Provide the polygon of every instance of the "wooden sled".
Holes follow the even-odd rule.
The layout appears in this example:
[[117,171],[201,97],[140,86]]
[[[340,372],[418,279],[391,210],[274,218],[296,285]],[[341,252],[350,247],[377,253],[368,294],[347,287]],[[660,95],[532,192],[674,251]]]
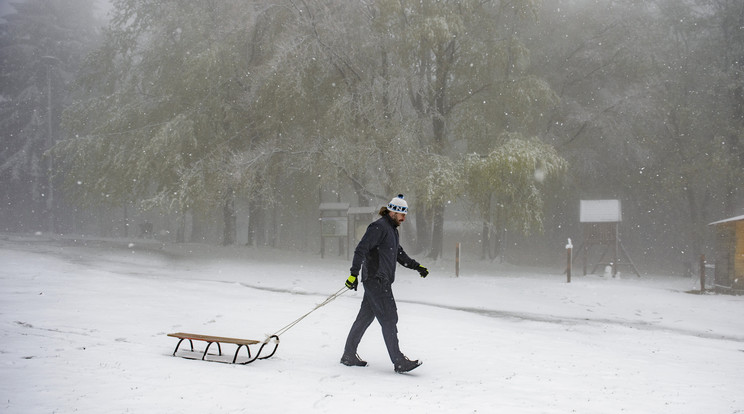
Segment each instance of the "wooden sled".
[[[202,355],[201,360],[206,360],[209,348],[216,343],[218,348],[218,355],[222,356],[221,344],[226,343],[238,345],[232,361],[233,365],[237,361],[239,353],[242,347],[245,347],[249,360],[239,363],[244,365],[252,362],[258,359],[267,359],[274,355],[279,345],[279,337],[273,334],[264,341],[213,336],[180,332],[167,334],[171,337],[179,338],[179,341],[173,353],[175,357],[181,344],[184,340],[188,340],[190,344],[192,353],[194,349],[193,341],[203,341],[208,343]],[[260,356],[265,346],[273,341],[275,345],[270,354],[266,356]],[[261,344],[257,352],[252,357],[250,346]],[[213,360],[219,362],[224,362],[226,361]]]

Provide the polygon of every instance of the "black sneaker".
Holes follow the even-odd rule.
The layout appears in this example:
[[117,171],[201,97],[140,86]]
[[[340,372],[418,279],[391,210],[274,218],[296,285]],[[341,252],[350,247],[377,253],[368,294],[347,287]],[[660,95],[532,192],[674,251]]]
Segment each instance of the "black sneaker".
[[367,362],[363,360],[360,359],[358,355],[354,354],[344,354],[341,359],[340,361],[343,365],[350,366],[360,366],[362,367],[367,366]]
[[417,360],[412,361],[407,358],[408,357],[404,357],[398,361],[394,364],[394,368],[395,372],[400,373],[405,373],[410,371],[416,368],[423,363]]

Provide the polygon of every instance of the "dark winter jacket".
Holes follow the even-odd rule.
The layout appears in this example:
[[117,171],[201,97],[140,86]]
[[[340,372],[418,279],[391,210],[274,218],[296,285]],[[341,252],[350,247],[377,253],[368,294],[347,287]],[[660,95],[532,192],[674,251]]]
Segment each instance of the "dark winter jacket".
[[355,250],[350,273],[358,277],[361,268],[363,282],[371,278],[379,278],[392,284],[395,280],[396,262],[408,268],[414,269],[418,267],[419,263],[407,255],[399,243],[399,234],[395,222],[386,214],[369,225],[364,235]]

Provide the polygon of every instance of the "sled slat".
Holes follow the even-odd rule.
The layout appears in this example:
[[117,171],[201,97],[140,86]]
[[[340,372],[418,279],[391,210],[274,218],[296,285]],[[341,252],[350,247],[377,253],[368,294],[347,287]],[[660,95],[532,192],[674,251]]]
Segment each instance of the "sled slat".
[[178,332],[180,333],[171,333],[167,335],[173,337],[183,339],[198,340],[202,341],[211,342],[230,343],[240,345],[253,345],[261,342],[256,340],[233,338],[215,336]]

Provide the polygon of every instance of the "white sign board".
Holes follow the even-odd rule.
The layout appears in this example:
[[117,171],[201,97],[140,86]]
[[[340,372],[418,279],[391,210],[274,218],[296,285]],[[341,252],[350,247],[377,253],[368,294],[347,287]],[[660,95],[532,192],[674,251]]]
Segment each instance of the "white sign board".
[[580,200],[580,222],[585,223],[614,222],[619,222],[622,220],[621,215],[621,205],[620,200]]

